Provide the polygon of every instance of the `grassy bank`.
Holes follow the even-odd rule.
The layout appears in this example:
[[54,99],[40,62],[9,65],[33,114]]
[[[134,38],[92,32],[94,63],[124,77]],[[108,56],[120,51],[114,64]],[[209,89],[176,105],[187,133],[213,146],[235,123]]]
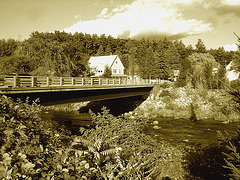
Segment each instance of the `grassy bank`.
[[228,94],[225,90],[215,90],[197,89],[187,88],[189,87],[180,88],[174,87],[174,84],[170,83],[164,85],[156,86],[152,93],[145,102],[142,103],[132,114],[139,117],[152,118],[161,117],[184,118],[189,119],[195,116],[196,120],[207,119],[213,119],[225,122],[230,122],[239,121],[240,115],[237,109],[238,105],[232,100],[232,96]]

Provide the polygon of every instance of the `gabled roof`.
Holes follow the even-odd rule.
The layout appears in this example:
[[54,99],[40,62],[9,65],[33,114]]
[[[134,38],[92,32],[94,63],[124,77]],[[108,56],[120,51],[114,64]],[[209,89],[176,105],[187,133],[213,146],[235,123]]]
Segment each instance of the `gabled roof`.
[[111,68],[112,65],[117,58],[119,56],[115,55],[111,55],[107,56],[101,56],[91,57],[89,60],[90,65],[91,67],[95,67],[96,68],[101,66],[103,67],[107,66]]

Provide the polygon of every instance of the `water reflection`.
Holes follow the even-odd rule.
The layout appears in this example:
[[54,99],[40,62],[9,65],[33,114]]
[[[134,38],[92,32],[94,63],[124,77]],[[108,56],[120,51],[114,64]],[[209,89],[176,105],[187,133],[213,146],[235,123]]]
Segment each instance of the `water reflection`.
[[129,97],[114,99],[98,101],[93,101],[88,104],[84,107],[79,110],[80,113],[87,113],[89,110],[90,108],[93,112],[98,113],[96,112],[101,112],[101,109],[103,106],[110,110],[110,113],[116,116],[120,115],[126,112],[132,111],[138,107],[142,102],[146,100],[148,96],[142,96],[143,95],[139,96]]
[[[233,136],[237,134],[236,129],[240,123],[232,123],[224,124],[215,120],[208,120],[193,122],[189,120],[185,119],[160,118],[159,118],[149,120],[148,125],[145,130],[145,133],[150,135],[150,136],[159,140],[160,141],[166,141],[172,144],[176,144],[177,145],[183,143],[190,145],[193,144],[200,144],[203,146],[216,142],[218,139],[217,135],[217,131],[222,131],[222,132],[226,131]],[[79,113],[79,111],[65,112],[67,111],[58,111],[50,110],[50,111],[43,113],[42,116],[43,119],[47,119],[59,122],[60,125],[63,125],[74,134],[78,134],[80,127],[90,128],[94,127],[92,123],[90,115],[87,113]]]

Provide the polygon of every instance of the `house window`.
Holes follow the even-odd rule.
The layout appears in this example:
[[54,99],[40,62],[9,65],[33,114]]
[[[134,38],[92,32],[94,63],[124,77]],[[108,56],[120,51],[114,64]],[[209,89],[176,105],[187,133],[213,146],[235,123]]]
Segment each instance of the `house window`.
[[117,70],[115,69],[113,69],[113,73],[117,73]]
[[120,68],[119,71],[120,75],[122,73]]
[[115,63],[117,64],[119,62],[116,61]]

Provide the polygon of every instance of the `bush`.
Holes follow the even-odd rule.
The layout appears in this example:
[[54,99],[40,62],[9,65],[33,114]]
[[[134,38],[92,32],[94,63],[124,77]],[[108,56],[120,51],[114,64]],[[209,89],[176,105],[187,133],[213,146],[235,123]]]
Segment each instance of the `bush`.
[[190,150],[189,151],[186,156],[186,164],[185,168],[188,173],[186,179],[200,179],[209,180],[213,179],[224,180],[228,180],[229,178],[228,174],[231,172],[223,167],[225,163],[224,159],[224,155],[221,153],[226,150],[225,145],[216,143],[217,144],[212,144],[208,146],[203,148],[199,147],[196,147]]
[[234,89],[239,89],[240,87],[240,80],[238,79],[234,80],[230,82],[230,87],[232,87]]
[[219,141],[206,147],[196,147],[188,150],[188,152],[185,157],[186,163],[185,168],[188,173],[187,179],[210,179],[227,180],[232,178],[235,179],[240,179],[240,131],[237,129],[237,135],[233,137],[226,133],[218,132]]
[[184,173],[181,163],[182,151],[177,147],[173,147],[165,143],[158,143],[150,137],[143,133],[143,129],[147,122],[140,119],[136,120],[134,119],[118,118],[108,113],[108,110],[104,109],[102,113],[97,115],[91,113],[94,122],[96,126],[95,129],[87,130],[80,127],[80,135],[72,135],[51,121],[46,121],[39,118],[41,107],[34,102],[30,105],[28,103],[14,102],[9,98],[1,95],[0,100],[0,142],[1,146],[0,153],[0,178],[3,179],[144,179],[159,179],[167,177],[178,179],[183,179]]
[[227,145],[226,146],[227,150],[223,152],[223,153],[225,157],[224,159],[226,163],[225,167],[224,165],[223,167],[230,171],[232,173],[229,173],[231,178],[236,179],[240,179],[240,131],[238,128],[237,133],[238,133],[237,136],[234,137],[227,141]]
[[[0,159],[2,163],[0,163],[0,168],[1,174],[0,178],[12,179],[27,178],[32,178],[36,179],[41,178],[45,178],[48,173],[51,172],[55,164],[53,163],[56,158],[56,153],[63,145],[63,139],[66,142],[64,133],[58,130],[56,125],[51,122],[42,121],[39,117],[41,107],[34,102],[30,105],[27,103],[18,102],[16,103],[9,98],[5,96],[0,96],[0,140],[1,148]],[[63,133],[60,136],[59,132]]]
[[[94,130],[84,130],[84,138],[93,143],[97,140],[106,144],[102,147],[108,148],[119,149],[118,154],[115,154],[114,160],[108,157],[103,157],[99,163],[103,165],[100,168],[105,177],[113,177],[116,179],[160,179],[165,177],[169,177],[175,179],[182,179],[184,175],[182,164],[182,150],[178,147],[174,147],[165,143],[160,143],[143,133],[143,130],[146,125],[145,121],[141,119],[125,118],[117,118],[107,112],[109,111],[104,108],[102,114],[99,113],[98,115],[91,113],[93,119],[93,123],[97,126]],[[103,148],[102,150],[108,150]],[[111,152],[115,152],[112,149]]]

